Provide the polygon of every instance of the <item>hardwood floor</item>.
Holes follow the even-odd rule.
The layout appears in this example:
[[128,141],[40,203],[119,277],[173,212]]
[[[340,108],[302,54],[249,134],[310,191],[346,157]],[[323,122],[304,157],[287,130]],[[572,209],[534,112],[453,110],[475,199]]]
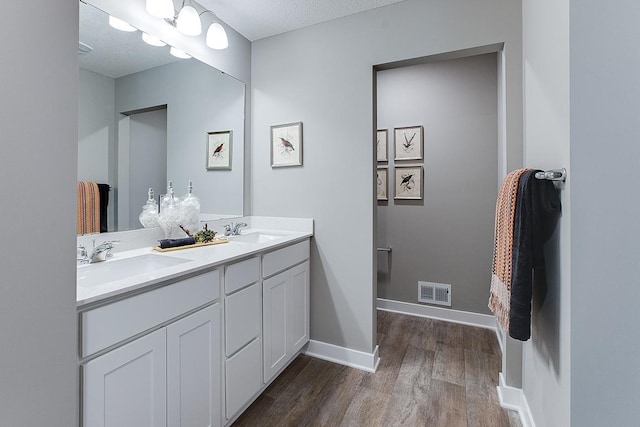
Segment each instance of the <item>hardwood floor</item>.
[[301,426],[382,426],[521,427],[517,413],[499,407],[496,389],[501,360],[497,340],[494,333],[489,330],[423,318],[378,311],[378,341],[381,360],[377,373],[371,373],[300,355],[264,392],[233,425],[234,427]]

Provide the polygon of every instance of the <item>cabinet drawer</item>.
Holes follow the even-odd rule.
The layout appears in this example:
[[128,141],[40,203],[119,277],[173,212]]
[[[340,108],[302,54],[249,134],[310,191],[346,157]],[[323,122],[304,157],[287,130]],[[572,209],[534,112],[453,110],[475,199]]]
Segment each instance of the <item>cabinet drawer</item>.
[[304,241],[263,255],[262,264],[262,276],[265,278],[284,270],[289,267],[297,264],[309,258],[309,240]]
[[262,387],[261,368],[261,356],[262,348],[260,339],[256,339],[251,343],[225,362],[226,386],[226,415],[227,419],[231,419],[243,406],[247,404]]
[[259,282],[225,298],[225,344],[226,357],[231,355],[260,335],[261,327],[261,295]]
[[259,280],[260,268],[260,264],[258,256],[229,265],[225,269],[225,294],[230,294]]
[[214,300],[219,297],[220,289],[220,271],[216,270],[121,300],[81,313],[81,357],[85,357],[151,328]]

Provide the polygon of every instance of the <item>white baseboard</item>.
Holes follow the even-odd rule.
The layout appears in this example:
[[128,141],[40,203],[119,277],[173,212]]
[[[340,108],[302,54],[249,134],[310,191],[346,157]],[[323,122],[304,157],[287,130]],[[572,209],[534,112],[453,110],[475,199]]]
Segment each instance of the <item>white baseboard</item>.
[[416,316],[436,319],[456,323],[495,330],[496,328],[496,321],[494,316],[463,311],[448,309],[437,307],[378,298],[377,301],[377,308],[381,310]]
[[310,340],[304,353],[305,355],[359,369],[369,372],[375,372],[378,366],[379,362],[378,346],[377,345],[373,353],[368,353],[314,340]]
[[535,427],[535,423],[532,416],[526,397],[521,389],[508,386],[504,383],[504,378],[502,372],[499,375],[499,383],[497,389],[500,405],[504,408],[517,411],[519,415],[522,427]]

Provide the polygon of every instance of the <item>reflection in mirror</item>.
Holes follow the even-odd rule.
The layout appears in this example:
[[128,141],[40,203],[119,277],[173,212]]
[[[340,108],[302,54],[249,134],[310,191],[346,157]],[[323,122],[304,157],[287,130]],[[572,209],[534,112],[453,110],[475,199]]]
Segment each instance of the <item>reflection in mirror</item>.
[[[108,14],[80,1],[80,43],[78,163],[78,180],[111,185],[107,210],[108,232],[142,228],[137,218],[147,198],[148,188],[153,188],[157,196],[166,193],[167,181],[172,180],[178,196],[185,195],[189,179],[193,181],[194,194],[200,198],[203,217],[233,217],[243,215],[244,113],[244,83],[194,59],[179,59],[170,55],[168,46],[155,47],[143,42],[140,31],[126,32],[115,30],[108,25]],[[221,153],[229,157],[232,168],[207,170],[207,142],[209,133],[231,131],[230,153]]]

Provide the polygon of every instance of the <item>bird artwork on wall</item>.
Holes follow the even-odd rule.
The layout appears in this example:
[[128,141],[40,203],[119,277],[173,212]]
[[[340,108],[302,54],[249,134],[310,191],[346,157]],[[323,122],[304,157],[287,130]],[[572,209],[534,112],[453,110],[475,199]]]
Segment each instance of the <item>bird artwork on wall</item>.
[[298,166],[302,166],[302,122],[284,124],[271,126],[271,165],[273,168],[277,167]]
[[215,170],[217,169],[230,170],[231,168],[232,138],[232,131],[227,131],[208,132],[207,151],[207,155],[206,170]]
[[388,129],[377,130],[376,141],[377,162],[384,162],[388,161]]
[[423,126],[419,126],[403,127],[394,129],[395,145],[395,160],[423,160],[423,147],[424,143],[423,138]]
[[282,146],[281,149],[280,154],[283,156],[289,156],[291,152],[295,150],[294,146],[286,139],[282,137],[279,137]]
[[395,166],[395,192],[394,199],[417,200],[421,200],[423,197],[423,166]]

